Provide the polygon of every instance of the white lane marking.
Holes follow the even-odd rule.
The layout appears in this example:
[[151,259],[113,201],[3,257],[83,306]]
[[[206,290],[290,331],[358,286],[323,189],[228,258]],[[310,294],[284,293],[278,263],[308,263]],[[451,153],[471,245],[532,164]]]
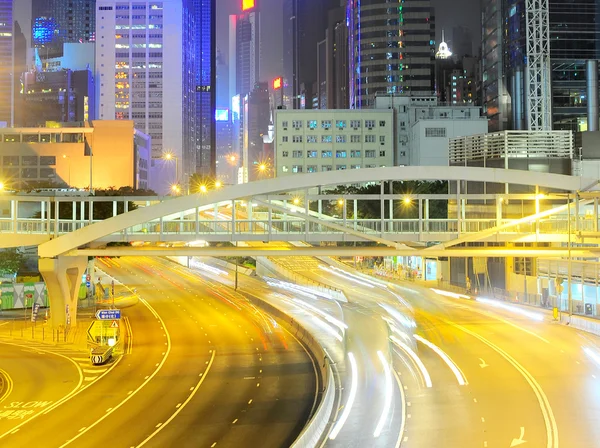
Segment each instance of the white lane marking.
[[[162,360],[158,368],[140,385],[135,390],[128,394],[126,398],[123,400],[110,411],[90,425],[86,430],[80,433],[59,447],[63,448],[100,423],[106,418],[121,407],[133,397],[154,378],[162,368],[167,359],[171,349],[171,342],[170,335],[167,331],[167,342],[168,346],[167,350],[167,354]],[[165,323],[151,305],[144,299],[140,297],[139,299],[158,320],[166,327]]]
[[86,382],[92,381],[96,379],[96,377],[85,377],[84,380]]
[[[72,363],[76,367],[79,374],[79,382],[69,393],[49,407],[43,414],[46,414],[79,393],[82,389],[81,387],[83,383],[83,373],[81,367],[72,359],[62,354],[40,348],[40,351],[60,357]],[[36,413],[28,419],[22,422],[14,428],[0,435],[0,439],[4,438],[6,435],[15,433],[24,425],[43,413]],[[2,344],[23,348],[27,348],[28,346],[10,342],[1,341]]]
[[83,369],[83,372],[86,373],[94,373],[98,374],[104,372],[109,369],[103,368],[105,369]]
[[237,418],[231,423],[234,424],[239,420]]
[[428,347],[438,355],[450,369],[456,377],[458,384],[462,386],[468,384],[467,380],[461,370],[451,358],[442,350],[434,344],[418,335],[414,334],[414,338]]
[[216,351],[213,351],[209,364],[204,373],[205,373],[201,378],[194,388],[192,388],[192,393],[188,397],[166,421],[162,425],[139,444],[138,443],[137,448],[141,447],[147,443],[150,440],[172,421],[185,407],[193,398],[204,381],[207,377],[206,373],[210,370],[216,355]]
[[530,373],[510,355],[499,347],[477,333],[470,330],[462,326],[446,320],[444,320],[446,324],[453,326],[478,339],[498,353],[503,357],[518,370],[528,383],[533,390],[540,406],[546,427],[547,439],[547,448],[558,448],[559,445],[558,430],[555,418],[551,407],[547,397],[540,385]]

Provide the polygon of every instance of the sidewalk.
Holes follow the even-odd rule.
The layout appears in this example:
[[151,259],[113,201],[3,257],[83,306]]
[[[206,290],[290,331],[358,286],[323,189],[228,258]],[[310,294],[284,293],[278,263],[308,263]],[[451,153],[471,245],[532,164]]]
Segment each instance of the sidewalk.
[[0,339],[4,340],[36,342],[45,344],[49,346],[58,346],[78,351],[83,351],[87,353],[88,349],[87,344],[87,330],[90,324],[95,319],[91,315],[82,316],[78,317],[76,326],[68,328],[66,332],[64,328],[59,330],[51,328],[50,323],[44,323],[44,311],[40,312],[40,315],[36,323],[31,322],[29,314],[26,321],[24,318],[22,309],[12,311],[4,311],[0,319]]

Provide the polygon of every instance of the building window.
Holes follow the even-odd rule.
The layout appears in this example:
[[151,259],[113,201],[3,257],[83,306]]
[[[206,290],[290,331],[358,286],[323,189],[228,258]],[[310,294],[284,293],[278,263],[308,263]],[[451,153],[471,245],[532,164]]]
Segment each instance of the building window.
[[369,129],[371,129],[375,127],[375,120],[365,120],[365,127]]
[[283,143],[287,143],[289,140],[288,136],[282,136],[282,141]]
[[49,166],[56,165],[56,156],[40,156],[40,165],[43,166]]
[[379,153],[380,158],[381,157],[385,157],[386,156],[386,152],[385,150],[381,150]]
[[287,151],[283,151],[282,153],[282,157],[287,157],[289,156],[289,152]]
[[347,122],[344,120],[336,120],[336,128],[340,130],[342,130],[346,128],[346,126]]
[[336,170],[345,170],[347,169],[347,165],[336,165]]
[[330,165],[325,165],[321,167],[322,172],[327,172],[332,171],[332,166]]
[[347,152],[344,150],[339,150],[337,151],[336,152],[336,158],[346,158],[347,156]]
[[342,135],[336,135],[336,143],[346,143],[346,136]]
[[285,129],[283,130],[287,130],[288,126],[288,121],[282,121],[282,127]]
[[446,136],[446,128],[425,128],[425,137],[430,137],[445,138]]
[[292,127],[297,129],[302,128],[302,121],[300,120],[292,120]]
[[350,153],[350,157],[353,158],[361,158],[361,151],[359,150],[352,150]]
[[351,165],[351,169],[360,169],[361,167],[361,165]]
[[351,143],[360,143],[361,139],[361,136],[359,135],[352,135],[351,138]]
[[307,122],[307,127],[312,130],[315,130],[317,127],[317,120],[310,120],[308,121]]
[[303,166],[301,165],[293,165],[292,168],[292,172],[295,173],[302,173],[303,171]]
[[365,143],[375,143],[376,141],[376,136],[374,135],[365,135]]
[[308,150],[307,153],[307,158],[317,158],[318,156],[318,152],[315,150]]
[[379,122],[379,126],[381,127],[385,127],[386,123],[386,121],[382,120],[380,121]]
[[24,166],[37,166],[38,164],[38,157],[36,156],[22,156],[21,159],[21,165]]
[[287,173],[289,170],[287,166],[282,166],[282,172]]
[[322,135],[321,138],[321,143],[332,143],[332,136],[330,135]]
[[317,143],[317,136],[315,135],[308,135],[307,138],[307,143]]
[[380,143],[385,143],[385,135],[381,135],[379,139],[380,141]]
[[307,165],[307,172],[309,173],[313,173],[318,171],[317,166],[315,165]]
[[303,152],[300,150],[294,150],[292,153],[292,157],[295,158],[302,158],[303,156]]
[[332,158],[332,151],[328,150],[326,151],[321,151],[321,158]]
[[375,150],[365,150],[365,157],[368,158],[375,158]]
[[350,123],[350,127],[354,129],[357,129],[361,127],[361,120],[351,120]]
[[292,142],[295,143],[302,143],[303,139],[302,136],[296,135],[294,136],[293,137]]
[[322,120],[321,123],[322,128],[327,130],[331,129],[332,122],[330,121],[332,120]]

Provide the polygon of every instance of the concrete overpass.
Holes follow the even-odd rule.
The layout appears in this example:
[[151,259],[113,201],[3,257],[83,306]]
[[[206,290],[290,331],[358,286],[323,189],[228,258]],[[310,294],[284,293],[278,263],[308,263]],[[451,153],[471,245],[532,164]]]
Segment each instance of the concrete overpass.
[[[0,244],[7,245],[39,244],[40,270],[45,277],[54,311],[53,320],[55,324],[65,323],[67,315],[55,309],[73,310],[77,292],[72,289],[73,281],[84,272],[88,255],[116,254],[187,255],[214,255],[211,248],[168,247],[163,249],[142,247],[100,249],[108,241],[140,242],[239,241],[302,241],[310,243],[360,241],[378,243],[381,247],[360,249],[366,254],[418,254],[430,256],[485,256],[482,250],[455,248],[456,244],[473,241],[550,242],[566,241],[574,227],[579,233],[588,232],[588,239],[598,235],[597,198],[593,192],[585,201],[573,193],[595,189],[598,180],[571,176],[500,169],[463,167],[391,167],[384,168],[316,173],[265,180],[177,198],[83,198],[54,200],[55,214],[49,213],[52,200],[42,199],[38,218],[19,217],[19,198],[5,198],[11,202],[11,223],[0,221],[1,228],[5,228]],[[411,196],[410,201],[419,211],[417,220],[394,219],[394,206],[406,197],[385,192],[386,183],[407,180],[447,180],[456,184],[456,195]],[[460,191],[463,181],[527,186],[536,194],[510,195],[471,195]],[[322,193],[330,185],[379,183],[380,194],[365,196]],[[536,213],[519,219],[506,219],[502,211],[509,201],[531,201]],[[445,200],[456,204],[454,217],[440,220],[429,219],[429,200]],[[361,200],[379,201],[382,219],[373,220],[355,219],[357,203]],[[486,219],[467,219],[465,209],[469,201],[494,206],[494,216]],[[296,254],[291,250],[231,248],[221,251],[221,255],[244,252],[268,255]],[[93,216],[94,203],[112,201],[113,217],[97,222]],[[335,254],[354,248],[296,248],[306,254]],[[336,218],[322,214],[323,203],[340,203],[340,213]],[[71,200],[72,219],[60,219],[60,204]],[[594,220],[581,219],[580,206],[594,207]],[[544,256],[559,256],[565,253],[565,248],[544,249]],[[580,256],[596,257],[595,248],[580,249]],[[141,207],[128,212],[127,203],[134,199]],[[510,251],[493,253],[488,256],[510,256]],[[77,220],[77,209],[90,211]],[[541,201],[553,204],[545,210],[541,210]],[[425,248],[424,243],[438,242],[434,248]],[[524,249],[512,249],[524,256]],[[118,215],[120,204],[125,212]],[[316,202],[316,210],[308,210]],[[354,209],[349,214],[349,203]],[[541,191],[548,193],[542,199]]]

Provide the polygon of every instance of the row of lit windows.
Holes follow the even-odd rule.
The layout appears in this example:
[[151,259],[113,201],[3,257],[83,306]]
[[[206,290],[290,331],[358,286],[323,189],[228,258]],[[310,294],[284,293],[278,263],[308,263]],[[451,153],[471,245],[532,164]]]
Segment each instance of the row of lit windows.
[[[330,150],[322,150],[320,152],[321,158],[333,158],[335,153],[335,158],[362,158],[362,150],[352,150],[348,151],[344,150],[338,150],[334,152]],[[319,151],[315,150],[306,150],[306,158],[319,158]],[[364,158],[375,158],[377,155],[377,150],[364,150]],[[305,153],[301,150],[294,150],[290,152],[292,158],[303,158]],[[386,157],[386,150],[379,150],[379,157]],[[290,151],[282,151],[282,157],[286,158],[289,157]]]
[[[347,120],[335,120],[335,127],[340,130],[346,129],[349,123],[349,128],[358,129],[362,127],[362,120],[351,120],[348,122]],[[318,128],[318,120],[307,120],[306,123],[307,128],[314,130]],[[331,129],[333,123],[332,120],[321,120],[321,129]],[[370,129],[376,128],[376,120],[364,120],[364,127]],[[292,128],[297,129],[301,129],[303,126],[303,120],[292,120]],[[289,121],[285,120],[282,122],[282,126],[286,131],[289,126]],[[385,127],[387,121],[383,120],[379,120],[379,127]]]
[[147,44],[143,43],[137,43],[135,44],[115,44],[115,48],[119,49],[140,48],[161,48],[164,46],[160,43],[151,43]]
[[130,66],[128,62],[120,61],[115,64],[115,69],[142,69],[149,68],[151,69],[162,68],[162,63],[150,63],[147,65],[144,63],[146,62],[134,61]]
[[[347,135],[335,135],[335,143],[348,143]],[[333,143],[333,135],[321,135],[320,142],[323,143]],[[317,135],[306,135],[306,143],[318,143],[319,140]],[[364,143],[375,143],[377,139],[375,135],[364,135]],[[300,135],[296,135],[292,136],[292,143],[304,143],[304,136]],[[349,142],[352,143],[360,143],[362,139],[362,135],[351,135]],[[379,142],[383,144],[386,140],[385,135],[379,135]],[[289,136],[282,136],[282,143],[289,143]]]
[[[291,172],[294,173],[304,173],[302,172],[311,173],[318,172],[318,165],[307,165],[305,171],[303,165],[291,165]],[[334,170],[334,165],[325,165],[321,167],[321,172],[329,172]],[[348,170],[348,165],[342,164],[340,165],[335,165],[335,170]],[[290,168],[287,166],[282,166],[282,172],[286,173],[290,172]],[[360,169],[362,165],[350,165],[350,169]],[[367,168],[377,168],[377,165],[370,164],[363,167]]]

